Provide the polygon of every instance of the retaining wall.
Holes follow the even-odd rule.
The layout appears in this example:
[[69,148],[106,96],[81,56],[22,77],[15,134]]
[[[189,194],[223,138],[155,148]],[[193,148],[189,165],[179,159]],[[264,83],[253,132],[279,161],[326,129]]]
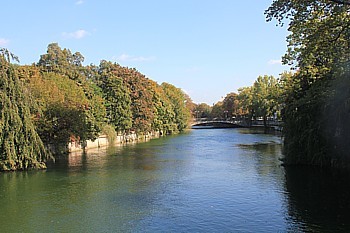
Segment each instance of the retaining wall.
[[[81,151],[95,148],[106,147],[110,145],[110,144],[106,135],[100,135],[96,140],[92,141],[93,140],[88,140],[85,142],[70,142],[68,145],[68,151],[71,152]],[[161,137],[159,136],[163,134],[160,132],[150,132],[143,135],[137,135],[136,133],[132,133],[125,135],[118,135],[112,144],[115,145],[127,143],[132,143],[140,141],[146,141],[151,139]]]

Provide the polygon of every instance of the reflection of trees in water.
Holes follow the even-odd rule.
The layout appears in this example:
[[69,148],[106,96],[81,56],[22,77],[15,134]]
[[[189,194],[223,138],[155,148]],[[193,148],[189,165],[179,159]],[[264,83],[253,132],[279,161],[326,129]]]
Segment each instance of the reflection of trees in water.
[[[26,232],[48,232],[52,231],[63,232],[127,232],[133,225],[149,215],[152,210],[154,201],[161,190],[157,189],[157,184],[161,178],[161,173],[151,172],[157,168],[153,161],[154,157],[149,148],[136,146],[110,148],[102,150],[90,150],[86,153],[74,153],[56,160],[56,164],[52,164],[47,171],[24,172],[0,174],[0,204],[2,211],[10,218],[0,220],[3,232],[17,232],[21,229]],[[42,222],[48,223],[43,225]]]
[[287,197],[288,213],[294,223],[300,227],[305,231],[318,232],[350,232],[350,181],[349,183],[350,173],[344,172],[325,170],[320,170],[315,168],[305,167],[286,167],[285,172],[285,189]]
[[284,178],[283,169],[281,168],[279,160],[281,157],[281,144],[273,141],[268,142],[249,144],[239,144],[239,147],[244,150],[246,156],[251,155],[255,163],[255,169],[260,176],[263,177],[269,176],[271,175],[276,178],[279,184]]

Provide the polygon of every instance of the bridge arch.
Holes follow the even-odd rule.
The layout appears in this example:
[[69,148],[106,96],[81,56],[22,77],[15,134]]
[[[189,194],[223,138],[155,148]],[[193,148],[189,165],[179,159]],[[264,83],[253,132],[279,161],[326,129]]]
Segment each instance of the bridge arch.
[[194,129],[207,128],[240,128],[242,127],[239,123],[235,121],[221,120],[206,120],[202,121],[196,121],[190,126]]

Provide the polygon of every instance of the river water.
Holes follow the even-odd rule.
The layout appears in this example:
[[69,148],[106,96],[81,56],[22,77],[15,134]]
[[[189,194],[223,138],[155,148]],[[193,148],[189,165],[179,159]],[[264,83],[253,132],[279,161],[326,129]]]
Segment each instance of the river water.
[[134,145],[91,151],[86,154],[72,154],[66,159],[61,159],[44,171],[5,173],[0,174],[0,232],[350,232],[350,175],[344,172],[296,167],[283,168],[278,160],[281,156],[281,137],[244,129],[207,129],[205,130],[193,130],[185,134],[157,139]]

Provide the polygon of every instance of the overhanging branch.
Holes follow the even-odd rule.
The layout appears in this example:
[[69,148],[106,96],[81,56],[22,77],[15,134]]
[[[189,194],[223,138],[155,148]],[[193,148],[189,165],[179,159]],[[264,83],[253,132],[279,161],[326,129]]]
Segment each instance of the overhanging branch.
[[332,2],[345,5],[349,5],[350,7],[350,1],[342,0],[329,0]]

